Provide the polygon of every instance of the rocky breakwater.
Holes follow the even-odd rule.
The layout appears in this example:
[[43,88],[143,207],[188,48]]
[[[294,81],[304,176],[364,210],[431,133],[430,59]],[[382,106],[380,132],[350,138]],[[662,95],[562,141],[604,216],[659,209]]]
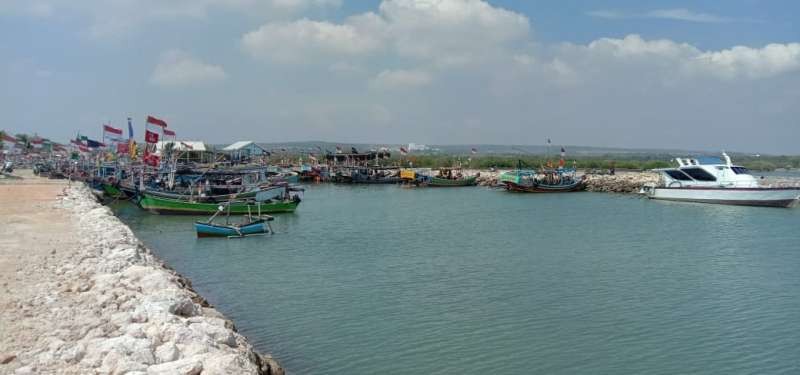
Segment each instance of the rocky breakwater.
[[659,175],[654,172],[623,172],[613,175],[609,175],[587,174],[585,178],[586,180],[586,190],[596,192],[629,193],[636,193],[640,191],[641,187],[648,183],[658,184],[659,180]]
[[282,370],[271,357],[258,354],[242,335],[237,333],[232,323],[214,309],[192,289],[188,280],[166,267],[139,242],[127,226],[118,220],[109,209],[96,203],[87,188],[73,185],[65,190],[65,195],[54,210],[60,215],[68,215],[80,232],[73,234],[80,245],[52,251],[53,260],[35,265],[36,269],[17,272],[48,275],[25,294],[2,308],[19,315],[14,323],[2,328],[4,335],[17,335],[16,343],[0,349],[1,358],[0,373],[145,374],[283,374]]

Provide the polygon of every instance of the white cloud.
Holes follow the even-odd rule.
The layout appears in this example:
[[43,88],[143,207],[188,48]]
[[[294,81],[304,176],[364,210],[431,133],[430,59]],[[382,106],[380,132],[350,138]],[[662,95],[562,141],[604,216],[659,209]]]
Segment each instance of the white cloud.
[[224,10],[273,19],[299,14],[310,9],[336,7],[341,6],[341,0],[0,0],[0,12],[6,11],[43,17],[52,15],[60,11],[66,11],[88,17],[91,21],[86,30],[87,34],[94,39],[113,39],[127,36],[140,30],[146,24],[187,19],[204,20],[215,10]]
[[292,22],[265,24],[256,30],[245,34],[242,38],[242,45],[245,51],[255,57],[279,62],[290,63],[304,62],[311,63],[328,56],[347,56],[360,55],[371,52],[380,47],[380,42],[367,35],[360,33],[353,25],[313,21],[305,19]]
[[727,50],[705,52],[696,57],[694,63],[719,76],[728,79],[734,79],[740,77],[745,77],[754,79],[768,77],[794,71],[800,70],[800,43],[792,43],[788,44],[770,44],[762,48],[752,48],[744,46],[737,46]]
[[664,9],[654,10],[646,13],[644,17],[651,18],[667,19],[690,22],[707,23],[715,23],[730,22],[734,21],[733,19],[716,15],[705,13],[694,12],[687,9],[680,8],[678,9]]
[[207,84],[218,82],[226,79],[226,74],[221,66],[207,64],[195,59],[187,53],[180,50],[171,50],[163,53],[151,76],[150,83],[159,86],[168,87],[189,86]]
[[667,39],[647,40],[638,35],[629,35],[621,39],[611,38],[602,38],[594,41],[585,46],[567,45],[558,52],[561,58],[573,64],[582,66],[580,70],[593,71],[600,69],[613,70],[621,66],[627,69],[633,65],[639,66],[642,71],[646,71],[653,75],[670,75],[672,80],[681,76],[689,78],[699,75],[709,75],[725,80],[766,78],[794,71],[800,70],[800,43],[778,44],[770,44],[761,48],[738,46],[729,49],[717,51],[703,51],[687,43],[678,43]]
[[525,41],[529,33],[528,19],[521,14],[495,7],[482,0],[385,0],[380,4],[378,13],[368,12],[349,17],[339,24],[304,19],[293,22],[278,22],[268,23],[242,37],[242,46],[252,56],[282,62],[313,61],[320,58],[330,59],[342,56],[364,56],[382,50],[403,58],[411,58],[431,62],[441,66],[470,63],[492,56],[514,44]]
[[371,88],[382,90],[407,89],[425,86],[431,83],[432,79],[429,73],[417,70],[384,70],[372,79],[369,84]]
[[744,21],[707,13],[696,12],[683,8],[675,8],[673,9],[658,9],[649,11],[642,13],[634,13],[615,10],[598,10],[587,12],[586,14],[593,17],[608,19],[661,19],[690,22],[703,23],[720,23]]

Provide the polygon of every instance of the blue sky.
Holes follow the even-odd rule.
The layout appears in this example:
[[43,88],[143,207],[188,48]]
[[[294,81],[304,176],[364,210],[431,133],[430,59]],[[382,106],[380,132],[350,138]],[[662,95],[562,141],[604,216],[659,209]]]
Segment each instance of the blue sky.
[[146,114],[164,117],[182,138],[224,143],[241,139],[264,141],[314,140],[387,143],[470,143],[541,144],[548,136],[558,143],[602,146],[725,149],[774,153],[798,153],[800,85],[800,3],[792,1],[557,1],[401,0],[367,1],[309,0],[0,0],[0,110],[5,116],[0,128],[15,132],[35,132],[63,140],[78,132],[99,134],[102,122],[122,126],[129,115],[140,129]]

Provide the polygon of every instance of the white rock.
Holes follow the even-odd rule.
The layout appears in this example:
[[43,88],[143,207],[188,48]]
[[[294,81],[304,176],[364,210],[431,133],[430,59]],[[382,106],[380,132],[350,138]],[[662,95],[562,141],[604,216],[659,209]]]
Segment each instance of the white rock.
[[192,357],[170,362],[154,365],[147,368],[147,375],[199,375],[203,370],[203,366],[202,357],[198,356]]
[[172,362],[179,358],[180,353],[177,347],[174,343],[169,342],[161,345],[156,348],[155,355],[156,359],[158,363]]
[[226,355],[221,355],[207,356],[203,363],[203,372],[209,374],[254,374],[258,373],[258,369],[252,361],[243,354],[228,354]]

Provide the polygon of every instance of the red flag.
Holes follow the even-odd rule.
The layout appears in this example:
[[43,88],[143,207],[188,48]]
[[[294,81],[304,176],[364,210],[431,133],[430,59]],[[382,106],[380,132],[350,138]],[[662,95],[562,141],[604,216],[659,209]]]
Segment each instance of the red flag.
[[145,134],[145,139],[146,143],[157,143],[159,139],[159,134],[151,131],[147,128]]
[[128,143],[127,143],[119,142],[121,143],[117,143],[117,154],[127,154],[129,151],[129,147]]
[[163,120],[150,116],[148,116],[146,122],[149,124],[157,125],[158,126],[162,126],[160,127],[165,128],[167,127],[167,123]]
[[113,134],[117,135],[122,136],[123,132],[124,131],[120,128],[115,128],[109,125],[103,125],[103,128],[104,132]]
[[175,132],[165,128],[163,131],[163,133],[165,137],[168,136],[175,137]]
[[146,152],[143,158],[143,162],[148,165],[150,166],[157,167],[159,163],[160,159],[156,154],[150,153],[146,151]]

